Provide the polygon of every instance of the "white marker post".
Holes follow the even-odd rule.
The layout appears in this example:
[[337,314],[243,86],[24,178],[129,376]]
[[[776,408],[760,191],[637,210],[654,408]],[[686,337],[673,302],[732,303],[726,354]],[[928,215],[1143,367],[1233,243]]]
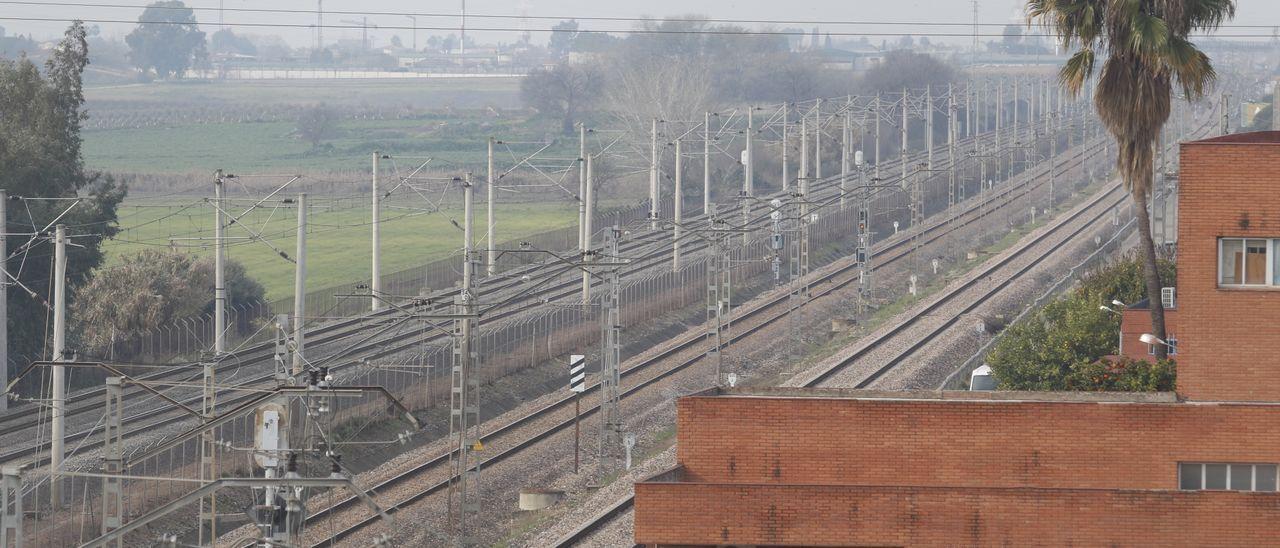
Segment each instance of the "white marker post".
[[585,390],[585,355],[571,355],[569,366],[569,390],[574,393],[575,411],[575,417],[574,424],[575,428],[574,459],[574,473],[577,474],[579,470],[580,426],[579,422],[580,416],[580,399],[581,395]]

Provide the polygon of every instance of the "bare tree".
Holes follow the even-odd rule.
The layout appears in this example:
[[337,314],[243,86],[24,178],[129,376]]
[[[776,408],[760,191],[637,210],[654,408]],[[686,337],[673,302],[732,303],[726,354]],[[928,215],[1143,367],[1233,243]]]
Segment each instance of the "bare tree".
[[533,72],[526,76],[521,83],[521,96],[526,103],[541,112],[561,119],[563,134],[573,134],[574,124],[578,120],[582,112],[598,101],[603,85],[603,76],[599,68],[592,64],[561,64],[552,68]]
[[700,120],[704,113],[715,108],[716,101],[712,85],[706,77],[708,68],[705,60],[697,58],[656,57],[622,64],[613,64],[609,79],[606,108],[611,115],[636,134],[648,135],[651,120]]
[[299,117],[295,131],[297,136],[311,144],[313,150],[319,148],[323,141],[335,135],[337,131],[338,121],[338,114],[324,103],[320,103],[304,110]]

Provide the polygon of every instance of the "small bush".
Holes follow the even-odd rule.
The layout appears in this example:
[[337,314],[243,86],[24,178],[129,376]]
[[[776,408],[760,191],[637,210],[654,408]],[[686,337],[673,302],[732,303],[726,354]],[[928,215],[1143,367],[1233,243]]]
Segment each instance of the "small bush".
[[1176,370],[1176,362],[1168,359],[1153,362],[1122,357],[1113,361],[1105,359],[1073,367],[1067,379],[1068,389],[1083,391],[1113,391],[1134,392],[1171,391],[1175,388]]

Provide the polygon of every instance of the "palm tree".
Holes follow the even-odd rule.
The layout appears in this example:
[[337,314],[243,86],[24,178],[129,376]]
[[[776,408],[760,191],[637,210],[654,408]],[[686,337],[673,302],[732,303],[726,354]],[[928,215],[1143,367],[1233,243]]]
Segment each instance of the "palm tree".
[[[1213,30],[1235,14],[1235,0],[1027,0],[1028,22],[1038,22],[1057,35],[1066,49],[1075,51],[1059,72],[1059,80],[1069,93],[1078,95],[1093,72],[1098,56],[1105,57],[1094,89],[1094,103],[1101,120],[1118,144],[1117,166],[1137,212],[1141,213],[1139,228],[1144,255],[1145,279],[1154,336],[1167,341],[1161,304],[1161,283],[1150,225],[1146,222],[1153,175],[1154,148],[1161,130],[1170,115],[1172,86],[1177,85],[1189,102],[1202,98],[1217,78],[1209,58],[1187,39],[1191,32]],[[1167,358],[1167,348],[1157,345],[1157,358]]]

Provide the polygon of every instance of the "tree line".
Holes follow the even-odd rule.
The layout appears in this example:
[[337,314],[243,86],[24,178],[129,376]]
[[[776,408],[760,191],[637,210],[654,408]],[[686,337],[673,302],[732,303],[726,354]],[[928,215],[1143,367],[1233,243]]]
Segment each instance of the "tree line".
[[630,34],[625,37],[579,31],[576,22],[568,21],[555,26],[547,48],[554,64],[531,73],[522,82],[521,95],[525,103],[546,116],[560,120],[563,132],[569,134],[578,121],[608,118],[640,130],[652,119],[701,119],[703,113],[728,105],[808,101],[814,98],[879,92],[900,93],[904,87],[916,89],[929,85],[943,86],[956,80],[958,72],[945,60],[906,49],[890,51],[877,60],[866,60],[866,71],[852,71],[856,54],[825,48],[796,51],[785,35],[744,34],[747,28],[712,23],[697,16],[646,21],[640,29],[651,32]]

